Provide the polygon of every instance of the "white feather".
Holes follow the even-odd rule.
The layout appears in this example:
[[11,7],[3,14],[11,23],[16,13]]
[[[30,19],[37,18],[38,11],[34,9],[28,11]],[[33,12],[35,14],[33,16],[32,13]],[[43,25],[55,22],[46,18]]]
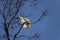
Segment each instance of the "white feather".
[[[19,17],[21,22],[23,25],[23,28],[26,28],[28,26],[29,29],[30,27],[30,20],[27,18]],[[25,22],[25,23],[24,25],[23,23]],[[26,24],[27,23],[29,24]]]

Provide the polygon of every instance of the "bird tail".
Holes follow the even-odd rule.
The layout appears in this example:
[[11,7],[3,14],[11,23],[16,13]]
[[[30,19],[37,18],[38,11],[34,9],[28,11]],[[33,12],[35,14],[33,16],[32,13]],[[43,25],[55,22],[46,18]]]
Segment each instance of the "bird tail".
[[30,22],[28,25],[28,29],[30,29]]
[[26,28],[28,26],[25,24],[24,23],[23,28]]

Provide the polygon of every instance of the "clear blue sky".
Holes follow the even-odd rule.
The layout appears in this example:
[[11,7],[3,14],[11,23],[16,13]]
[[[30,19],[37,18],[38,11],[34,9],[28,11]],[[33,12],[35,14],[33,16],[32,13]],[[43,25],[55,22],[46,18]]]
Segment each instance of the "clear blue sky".
[[[60,22],[60,0],[40,0],[41,4],[40,2],[39,6],[36,6],[39,8],[36,8],[36,11],[33,7],[29,7],[28,9],[28,3],[27,6],[23,7],[22,12],[24,15],[28,15],[28,14],[36,16],[34,17],[36,18],[31,17],[27,17],[31,20],[31,22],[36,20],[37,19],[38,19],[41,14],[41,10],[43,10],[47,8],[48,10],[48,15],[45,17],[39,22],[35,24],[31,25],[31,29],[30,30],[26,29],[22,29],[21,34],[29,35],[33,35],[35,33],[41,33],[42,34],[41,39],[42,40],[60,40],[60,24],[59,26]],[[18,38],[17,40],[19,40]],[[25,13],[27,14],[24,14]],[[0,30],[0,32],[1,32],[1,31]]]

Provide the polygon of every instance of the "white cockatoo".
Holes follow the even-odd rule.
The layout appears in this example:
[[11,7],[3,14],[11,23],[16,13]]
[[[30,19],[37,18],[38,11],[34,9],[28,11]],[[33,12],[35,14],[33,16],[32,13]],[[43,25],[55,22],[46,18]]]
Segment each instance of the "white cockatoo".
[[30,20],[27,18],[20,16],[19,15],[20,21],[21,23],[23,28],[29,27],[27,28],[30,29]]

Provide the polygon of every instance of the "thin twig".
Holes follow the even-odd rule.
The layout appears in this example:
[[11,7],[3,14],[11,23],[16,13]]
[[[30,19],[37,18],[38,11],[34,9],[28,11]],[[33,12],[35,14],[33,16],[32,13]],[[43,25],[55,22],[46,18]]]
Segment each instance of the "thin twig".
[[15,39],[22,29],[22,26],[21,26],[18,31],[15,35],[13,39],[14,40],[15,40]]

